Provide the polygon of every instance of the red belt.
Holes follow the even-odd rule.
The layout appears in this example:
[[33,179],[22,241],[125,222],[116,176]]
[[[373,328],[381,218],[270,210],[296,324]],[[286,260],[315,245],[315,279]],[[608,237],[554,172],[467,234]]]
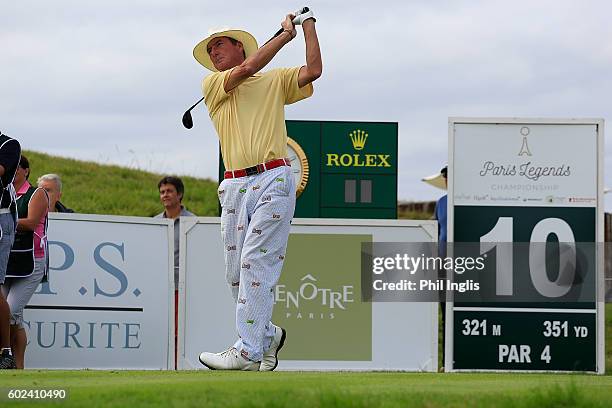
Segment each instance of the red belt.
[[273,160],[250,167],[242,169],[225,171],[224,176],[225,179],[232,178],[236,178],[254,175],[282,166],[291,166],[289,159],[285,158]]

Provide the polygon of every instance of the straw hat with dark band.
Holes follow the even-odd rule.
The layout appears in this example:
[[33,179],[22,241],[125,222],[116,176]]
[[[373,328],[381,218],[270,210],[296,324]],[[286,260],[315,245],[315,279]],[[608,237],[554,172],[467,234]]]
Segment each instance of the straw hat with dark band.
[[247,58],[259,48],[256,39],[249,33],[242,30],[228,29],[220,29],[216,30],[210,30],[207,37],[196,45],[193,51],[193,54],[196,60],[206,68],[217,73],[218,70],[214,67],[207,50],[208,43],[215,38],[222,37],[229,37],[242,43],[246,58]]

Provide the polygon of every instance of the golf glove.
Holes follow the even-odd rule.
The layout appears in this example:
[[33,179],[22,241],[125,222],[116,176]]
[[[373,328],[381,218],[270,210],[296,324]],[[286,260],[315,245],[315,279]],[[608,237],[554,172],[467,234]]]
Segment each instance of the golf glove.
[[310,19],[316,20],[314,17],[312,10],[309,9],[306,13],[300,14],[301,10],[296,11],[295,13],[296,17],[292,20],[295,26],[296,25],[301,25],[305,20]]

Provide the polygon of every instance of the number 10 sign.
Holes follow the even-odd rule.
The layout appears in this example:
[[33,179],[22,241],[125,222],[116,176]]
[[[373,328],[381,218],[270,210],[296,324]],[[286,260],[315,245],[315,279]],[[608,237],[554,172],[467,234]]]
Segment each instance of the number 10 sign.
[[448,237],[457,257],[460,245],[468,245],[485,259],[485,269],[477,276],[483,293],[469,297],[457,296],[446,304],[445,341],[445,370],[450,371],[580,371],[604,373],[603,254],[603,119],[449,118]]

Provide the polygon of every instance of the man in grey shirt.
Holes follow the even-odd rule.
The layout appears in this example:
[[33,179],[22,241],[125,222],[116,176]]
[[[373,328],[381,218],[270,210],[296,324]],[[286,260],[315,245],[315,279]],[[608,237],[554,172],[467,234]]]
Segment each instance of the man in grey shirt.
[[184,193],[184,185],[180,177],[166,176],[159,181],[158,186],[161,202],[164,207],[164,211],[156,216],[156,218],[169,218],[174,220],[174,274],[175,290],[178,290],[179,262],[179,254],[180,216],[196,216],[189,211],[181,204]]
[[159,180],[158,187],[161,202],[164,207],[164,211],[156,216],[156,218],[168,218],[174,220],[174,277],[175,299],[175,366],[176,364],[177,354],[178,314],[178,292],[179,270],[179,248],[180,226],[180,216],[196,216],[194,214],[185,209],[181,203],[184,195],[184,185],[182,181],[179,177],[167,176]]

